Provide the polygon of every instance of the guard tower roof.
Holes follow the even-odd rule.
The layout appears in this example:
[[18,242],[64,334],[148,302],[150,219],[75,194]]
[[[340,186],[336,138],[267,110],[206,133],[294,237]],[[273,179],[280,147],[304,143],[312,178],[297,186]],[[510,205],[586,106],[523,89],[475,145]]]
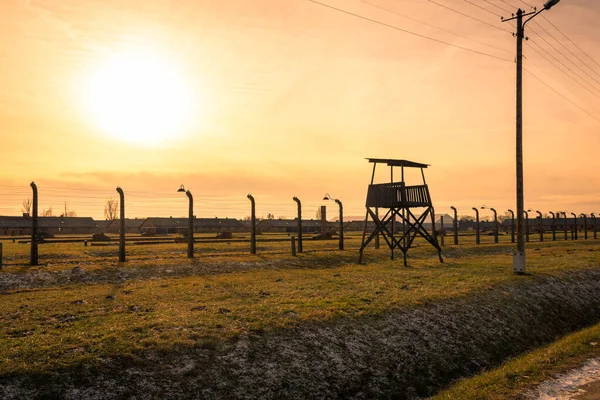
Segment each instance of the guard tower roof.
[[388,159],[371,158],[367,158],[369,162],[374,163],[384,163],[390,166],[407,167],[422,168],[426,168],[430,165],[410,161],[406,160]]

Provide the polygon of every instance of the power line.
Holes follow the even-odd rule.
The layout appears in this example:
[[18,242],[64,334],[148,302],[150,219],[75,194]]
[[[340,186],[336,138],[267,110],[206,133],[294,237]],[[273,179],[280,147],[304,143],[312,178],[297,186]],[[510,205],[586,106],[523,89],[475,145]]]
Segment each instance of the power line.
[[[545,75],[555,84],[557,85],[561,85],[562,84],[558,81],[556,79],[546,72],[532,61],[532,60],[528,59],[528,64],[538,69],[538,71]],[[581,103],[586,103],[581,98],[577,96],[577,94],[570,92],[572,96],[574,96]],[[594,112],[600,114],[599,110],[592,107]],[[535,48],[531,47],[531,49],[535,51]]]
[[[517,8],[518,10],[518,7],[510,3],[509,3],[505,0],[499,0],[503,3],[509,6],[510,7]],[[511,13],[512,15],[512,11],[510,11],[504,10]]]
[[[513,32],[509,30],[490,23],[477,18],[470,15],[457,10],[443,4],[437,2],[433,0],[428,0],[429,2],[438,6],[446,9],[463,16],[481,23],[493,28],[512,34],[513,34]],[[313,0],[308,0],[311,1]]]
[[[520,0],[517,0],[521,3],[522,3],[531,9],[537,9],[534,6],[524,1]],[[517,8],[517,9],[521,7],[515,6],[515,5],[510,3],[505,0],[499,0],[503,3],[506,4],[511,7]]]
[[382,6],[376,4],[366,0],[357,0],[363,3],[367,4],[371,6],[388,12],[393,14],[407,19],[439,30],[456,36],[462,38],[476,42],[495,49],[510,53],[512,53],[511,51],[480,40],[463,35],[429,23],[395,11]]
[[512,60],[490,54],[469,48],[457,45],[417,33],[392,25],[376,20],[345,10],[314,0],[307,0],[311,2],[327,8],[371,22],[377,24],[409,34],[415,36],[446,45],[457,48],[477,54],[500,60],[509,62],[513,62]]
[[528,3],[522,0],[518,0],[522,3],[526,5],[532,9],[533,9],[537,8]]
[[[597,62],[582,49],[574,42],[561,30],[554,24],[544,15],[541,16],[553,27],[560,33],[579,50],[585,55],[593,62],[600,68],[600,64]],[[595,70],[584,63],[591,70],[595,72]],[[573,54],[573,55],[579,59],[578,57]]]
[[523,69],[540,82],[560,96],[567,101],[597,121],[600,122],[600,118],[597,117],[570,99],[548,84],[536,75],[525,68]]
[[[501,15],[494,12],[469,0],[462,0],[465,2],[483,10],[491,14],[496,16],[501,17]],[[483,0],[485,1],[487,0]]]
[[[531,40],[529,40],[529,41],[537,46],[544,52],[554,59],[554,60],[566,69],[572,74],[576,76],[585,83],[589,85],[594,89],[597,91],[599,90],[591,84],[585,79],[581,77],[578,73],[574,71],[569,67],[562,62],[551,53],[542,47],[537,43]],[[586,86],[583,87],[589,91],[597,97],[599,96],[593,92]],[[551,46],[554,48],[546,39],[541,36],[539,37]],[[533,31],[531,28],[529,29]],[[535,31],[533,32],[537,34]]]
[[[545,39],[541,36],[540,36],[545,42],[557,52],[570,62],[577,68],[600,85],[600,81],[599,81],[588,73],[588,72],[575,63],[572,59],[568,57],[563,53],[551,44]],[[563,44],[559,41],[552,35],[542,26],[540,24],[536,23],[536,25],[557,42],[562,45]],[[569,48],[566,50],[570,52]],[[573,53],[570,53],[576,57]],[[564,45],[562,46],[566,48]],[[536,33],[535,30],[534,33]]]
[[489,0],[482,0],[489,4],[505,12],[511,13],[512,12],[508,10],[502,7],[501,7],[494,3]]
[[[591,93],[591,94],[600,99],[600,96],[593,92],[587,87],[566,72],[560,68],[556,66],[556,64],[551,61],[545,56],[533,47],[526,42],[529,48],[533,50],[556,68],[570,78],[579,85]],[[544,49],[540,47],[536,42],[530,41],[532,43],[539,47],[541,50],[545,50]],[[564,66],[565,65],[561,63],[561,65],[563,65]]]

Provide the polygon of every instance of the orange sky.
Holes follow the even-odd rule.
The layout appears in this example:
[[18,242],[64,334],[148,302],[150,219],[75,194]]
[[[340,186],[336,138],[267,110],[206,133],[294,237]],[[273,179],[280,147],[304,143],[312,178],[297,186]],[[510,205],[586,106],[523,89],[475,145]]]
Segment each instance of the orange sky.
[[[0,215],[20,214],[21,201],[30,195],[29,182],[35,180],[40,189],[40,208],[63,209],[65,203],[79,215],[101,218],[105,198],[115,196],[116,185],[126,190],[128,216],[185,216],[187,199],[175,191],[182,183],[193,192],[198,217],[222,216],[241,217],[249,214],[248,192],[256,196],[258,215],[295,216],[294,195],[304,201],[306,216],[312,218],[325,192],[344,201],[346,215],[362,215],[370,168],[364,157],[401,158],[431,164],[426,174],[437,212],[449,212],[452,204],[463,214],[472,214],[471,207],[486,204],[502,213],[515,205],[515,90],[514,39],[511,34],[464,17],[424,0],[368,0],[378,5],[472,39],[466,39],[370,6],[359,0],[326,0],[322,2],[413,32],[499,57],[504,61],[441,44],[322,7],[307,0],[231,0],[209,1],[157,0],[5,0],[0,3],[0,126],[1,130]],[[600,176],[596,157],[600,146],[600,122],[585,113],[527,74],[524,76],[525,208],[600,214]],[[107,132],[89,115],[89,82],[107,61],[141,50],[169,63],[190,94],[191,123],[158,143],[123,141]],[[600,119],[600,69],[540,16],[527,32],[532,46],[525,46],[525,67],[564,95]],[[596,61],[600,62],[600,5],[594,0],[563,0],[544,15]],[[504,29],[513,29],[497,17],[462,0],[435,1]],[[538,44],[590,83],[587,91],[530,48]],[[571,57],[588,75],[555,52],[543,39],[569,55],[544,29],[595,69],[588,68]],[[510,16],[499,9],[525,5],[518,0],[491,0],[498,8],[480,0],[472,0],[495,13]],[[156,81],[148,83],[147,99],[155,88]],[[146,112],[151,123],[155,112]]]

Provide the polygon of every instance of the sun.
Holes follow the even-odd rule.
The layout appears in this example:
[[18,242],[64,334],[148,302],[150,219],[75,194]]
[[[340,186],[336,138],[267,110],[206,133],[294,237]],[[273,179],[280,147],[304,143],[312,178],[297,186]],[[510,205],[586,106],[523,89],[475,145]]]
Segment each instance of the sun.
[[189,84],[185,81],[184,74],[163,55],[146,51],[112,54],[90,74],[85,85],[84,100],[87,110],[97,127],[104,133],[114,138],[142,145],[152,145],[181,135],[190,129],[196,105]]

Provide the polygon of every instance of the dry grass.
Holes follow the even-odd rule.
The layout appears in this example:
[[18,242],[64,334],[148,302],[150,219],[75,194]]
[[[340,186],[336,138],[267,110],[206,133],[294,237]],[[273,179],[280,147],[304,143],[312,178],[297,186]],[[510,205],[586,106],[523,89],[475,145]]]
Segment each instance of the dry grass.
[[[27,289],[0,291],[0,375],[42,372],[77,365],[83,362],[96,363],[111,357],[134,357],[147,351],[173,351],[191,346],[213,348],[242,334],[288,327],[310,321],[327,321],[343,316],[373,315],[400,308],[475,293],[506,282],[531,280],[530,276],[521,277],[511,274],[511,244],[445,247],[445,264],[439,264],[434,250],[426,245],[410,252],[410,268],[402,267],[401,260],[390,262],[388,250],[368,250],[367,265],[355,265],[356,249],[343,251],[315,251],[294,258],[281,248],[263,255],[253,256],[227,251],[227,243],[213,245],[216,251],[228,255],[210,254],[198,244],[199,258],[192,261],[185,259],[185,245],[130,246],[128,262],[121,265],[112,258],[114,250],[71,244],[46,244],[39,247],[44,254],[41,267],[25,267],[22,260],[27,254],[28,246],[10,243],[4,247],[9,266],[0,272],[0,280],[11,278],[15,281],[43,272],[50,277],[46,285],[30,281]],[[546,274],[559,275],[564,271],[596,268],[600,263],[600,254],[597,241],[531,243],[528,256],[529,272],[534,275]],[[73,278],[52,281],[56,276]],[[327,241],[314,246],[325,246]]]

